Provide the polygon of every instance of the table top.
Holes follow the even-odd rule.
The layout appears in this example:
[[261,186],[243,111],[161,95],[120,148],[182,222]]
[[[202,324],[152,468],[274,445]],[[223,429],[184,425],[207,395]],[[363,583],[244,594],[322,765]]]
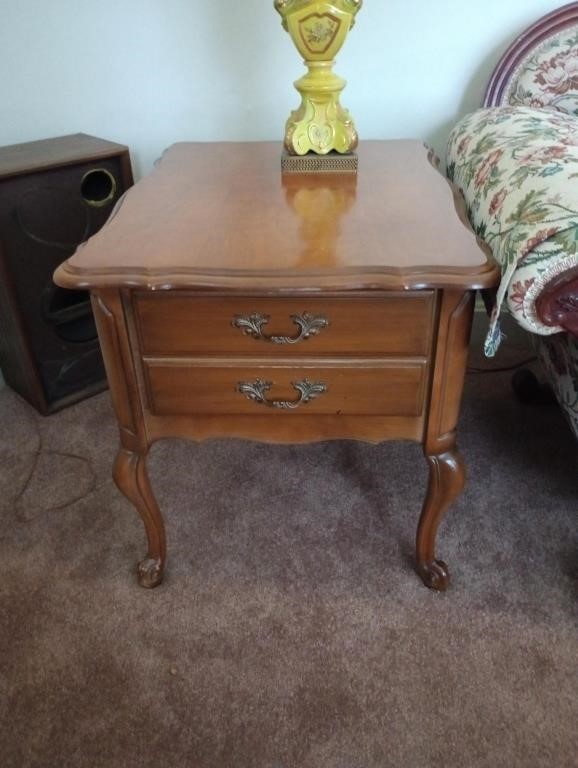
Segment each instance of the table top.
[[127,192],[105,227],[80,248],[55,274],[55,282],[64,287],[120,287],[308,290],[443,287],[484,288],[497,284],[499,274],[487,247],[482,247],[468,226],[462,200],[432,163],[427,149],[420,141],[363,141],[359,148],[358,174],[281,174],[281,143],[178,143],[169,148],[150,174]]

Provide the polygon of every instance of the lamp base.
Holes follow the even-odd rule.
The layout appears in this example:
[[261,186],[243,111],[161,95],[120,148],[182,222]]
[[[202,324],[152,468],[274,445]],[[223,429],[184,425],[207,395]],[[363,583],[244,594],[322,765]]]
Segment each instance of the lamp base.
[[358,167],[358,156],[356,152],[343,154],[333,151],[324,155],[320,155],[310,152],[304,155],[296,155],[290,154],[284,147],[281,158],[282,173],[357,173]]

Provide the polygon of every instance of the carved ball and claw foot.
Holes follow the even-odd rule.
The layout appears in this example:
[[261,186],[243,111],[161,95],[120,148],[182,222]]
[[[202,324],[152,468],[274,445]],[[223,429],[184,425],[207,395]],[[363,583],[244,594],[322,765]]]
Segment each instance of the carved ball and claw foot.
[[450,575],[447,565],[442,560],[434,560],[430,562],[418,562],[417,571],[423,582],[426,586],[437,591],[445,591],[449,585],[450,581]]
[[138,564],[137,572],[138,582],[141,587],[151,589],[157,586],[162,582],[164,575],[164,562],[158,559],[147,557]]
[[443,517],[450,504],[460,495],[465,483],[465,472],[463,460],[457,450],[453,449],[438,455],[425,455],[429,465],[429,479],[427,492],[418,527],[416,541],[416,550],[417,572],[426,586],[438,591],[445,591],[451,582],[447,564],[435,558],[435,546],[437,531]]

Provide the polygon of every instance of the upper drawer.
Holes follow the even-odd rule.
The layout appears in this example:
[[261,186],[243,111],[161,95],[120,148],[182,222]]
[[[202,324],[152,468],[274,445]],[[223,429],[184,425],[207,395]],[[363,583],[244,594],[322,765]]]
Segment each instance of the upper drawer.
[[402,293],[386,293],[371,297],[319,298],[308,296],[282,298],[250,297],[206,297],[184,292],[137,292],[134,296],[134,308],[142,354],[159,356],[202,354],[294,355],[343,354],[413,356],[425,356],[429,354],[434,318],[435,294],[432,290]]

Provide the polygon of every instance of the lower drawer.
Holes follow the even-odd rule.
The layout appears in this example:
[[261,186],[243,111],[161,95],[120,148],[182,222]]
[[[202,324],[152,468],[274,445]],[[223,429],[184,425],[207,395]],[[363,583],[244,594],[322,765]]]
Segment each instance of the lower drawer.
[[419,416],[423,410],[426,389],[427,363],[420,361],[358,361],[352,363],[249,366],[242,362],[235,364],[228,361],[221,364],[215,360],[183,362],[163,359],[144,360],[144,370],[150,411],[154,414],[243,415],[271,413],[296,414]]

